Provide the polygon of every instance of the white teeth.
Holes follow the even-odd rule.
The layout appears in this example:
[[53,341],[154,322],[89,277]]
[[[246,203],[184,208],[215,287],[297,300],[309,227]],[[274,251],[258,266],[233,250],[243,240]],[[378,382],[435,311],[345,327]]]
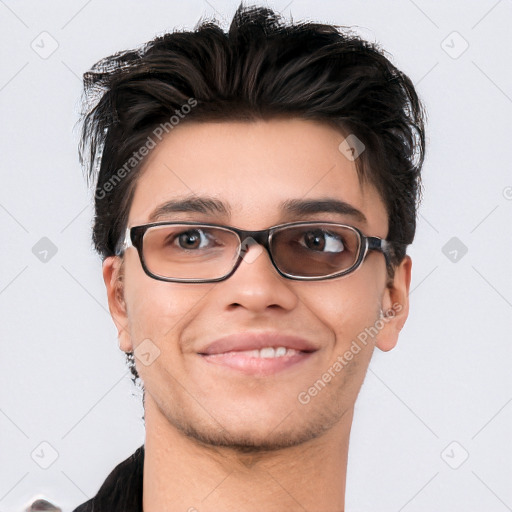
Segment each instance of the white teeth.
[[292,355],[299,352],[293,349],[288,349],[285,347],[264,347],[258,351],[257,349],[237,352],[232,352],[233,354],[240,353],[244,353],[247,357],[260,358],[271,358],[280,357],[288,355]]
[[275,348],[271,347],[266,347],[256,351],[250,351],[253,352],[258,352],[258,355],[253,357],[270,358],[281,357],[287,355],[291,355],[297,352],[293,349],[288,349],[285,347],[279,347]]
[[266,347],[266,348],[261,349],[259,353],[259,357],[264,358],[271,358],[276,357],[276,351],[274,348],[270,347]]
[[278,357],[283,356],[286,354],[287,350],[285,347],[279,347],[275,349],[275,356]]

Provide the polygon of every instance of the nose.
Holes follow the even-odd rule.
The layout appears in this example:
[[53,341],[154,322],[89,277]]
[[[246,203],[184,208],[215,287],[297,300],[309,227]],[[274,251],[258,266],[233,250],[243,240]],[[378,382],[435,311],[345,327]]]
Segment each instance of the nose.
[[284,310],[290,310],[297,306],[298,298],[292,287],[292,281],[280,275],[271,260],[267,249],[253,239],[247,239],[243,242],[241,254],[243,258],[239,265],[231,276],[222,283],[221,299],[227,307],[241,307],[254,312],[261,312],[269,308],[280,308]]

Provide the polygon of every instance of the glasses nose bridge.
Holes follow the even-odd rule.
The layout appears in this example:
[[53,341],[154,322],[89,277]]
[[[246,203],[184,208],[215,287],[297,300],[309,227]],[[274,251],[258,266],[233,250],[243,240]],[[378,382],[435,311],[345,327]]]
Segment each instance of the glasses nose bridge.
[[[255,243],[266,249],[268,257],[273,267],[281,274],[280,270],[277,266],[270,248],[270,239],[273,228],[268,228],[263,230],[251,231],[232,228],[238,236],[240,241],[240,246],[238,258],[232,271],[234,273],[240,265],[242,261],[247,261],[250,263],[254,260],[251,259],[247,260],[246,256],[251,245]],[[256,253],[255,256],[256,257],[261,253]]]
[[241,247],[247,251],[249,247],[248,241],[253,241],[264,247],[271,256],[269,243],[271,228],[267,229],[254,231],[244,230],[237,229],[236,232],[240,239]]

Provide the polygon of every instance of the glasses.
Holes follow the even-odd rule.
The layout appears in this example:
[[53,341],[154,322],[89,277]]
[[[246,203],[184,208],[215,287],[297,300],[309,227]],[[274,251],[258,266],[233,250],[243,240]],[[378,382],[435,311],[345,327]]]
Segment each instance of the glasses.
[[387,266],[391,264],[391,243],[381,238],[365,236],[358,228],[342,224],[326,222],[297,222],[278,225],[265,230],[249,231],[221,225],[192,222],[159,222],[127,228],[124,239],[118,244],[116,255],[121,256],[128,247],[136,247],[144,272],[156,280],[171,282],[204,283],[221,281],[228,278],[236,271],[242,260],[251,261],[247,255],[251,245],[258,244],[266,249],[275,268],[282,277],[297,280],[322,280],[340,277],[355,271],[362,263],[369,251],[378,251],[384,254]]

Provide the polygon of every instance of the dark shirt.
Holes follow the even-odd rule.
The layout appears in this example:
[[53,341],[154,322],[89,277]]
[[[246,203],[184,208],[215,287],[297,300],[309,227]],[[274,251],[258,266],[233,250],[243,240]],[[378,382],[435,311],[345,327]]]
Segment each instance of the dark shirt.
[[85,502],[72,512],[143,512],[142,505],[143,475],[144,451],[144,444],[129,457],[114,468],[100,488],[96,496]]

